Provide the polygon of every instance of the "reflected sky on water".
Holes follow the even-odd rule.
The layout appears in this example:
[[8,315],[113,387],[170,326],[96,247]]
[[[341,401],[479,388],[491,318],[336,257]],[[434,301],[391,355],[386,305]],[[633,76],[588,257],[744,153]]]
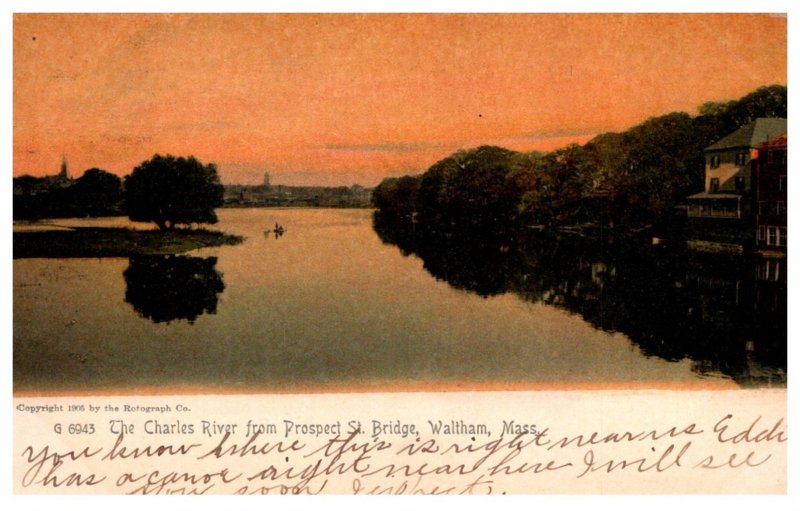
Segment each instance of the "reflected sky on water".
[[[784,385],[785,381],[785,311],[785,285],[730,276],[723,267],[708,273],[701,262],[683,265],[654,257],[639,265],[640,255],[617,255],[568,244],[516,248],[473,245],[404,248],[382,241],[372,226],[371,210],[254,209],[220,209],[218,230],[248,237],[242,245],[204,249],[176,257],[116,259],[14,259],[14,391],[28,393],[175,391],[185,387],[224,392],[264,392],[423,388],[498,388],[647,387]],[[759,330],[739,328],[746,312]],[[278,222],[286,231],[278,238],[267,234]]]

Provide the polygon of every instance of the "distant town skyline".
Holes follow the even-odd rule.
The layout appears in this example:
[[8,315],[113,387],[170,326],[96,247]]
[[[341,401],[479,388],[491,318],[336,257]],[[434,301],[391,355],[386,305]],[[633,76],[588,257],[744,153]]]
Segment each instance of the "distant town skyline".
[[195,156],[206,163],[216,163],[223,183],[260,184],[268,171],[274,185],[376,185],[383,177],[420,173],[455,150],[490,144],[522,151],[546,150],[587,141],[601,132],[621,131],[649,118],[678,110],[695,114],[703,102],[736,99],[763,85],[787,83],[787,18],[761,14],[28,14],[14,14],[13,175],[56,175],[66,154],[73,177],[94,166],[123,176],[155,153]]

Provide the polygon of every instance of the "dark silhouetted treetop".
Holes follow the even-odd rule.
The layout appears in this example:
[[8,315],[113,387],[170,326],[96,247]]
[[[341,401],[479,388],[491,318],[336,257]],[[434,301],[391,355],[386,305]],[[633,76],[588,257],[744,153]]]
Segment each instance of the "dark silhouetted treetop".
[[77,204],[80,215],[95,216],[119,214],[123,195],[122,180],[119,176],[97,168],[92,168],[85,171],[83,175],[76,180],[72,188],[73,200]]
[[163,156],[157,155],[137,166],[125,180],[126,204],[129,218],[134,221],[155,222],[161,230],[170,229],[177,225],[188,225],[194,223],[216,223],[217,219],[214,209],[223,205],[223,189],[214,164],[204,165],[192,155],[187,158],[169,155]]

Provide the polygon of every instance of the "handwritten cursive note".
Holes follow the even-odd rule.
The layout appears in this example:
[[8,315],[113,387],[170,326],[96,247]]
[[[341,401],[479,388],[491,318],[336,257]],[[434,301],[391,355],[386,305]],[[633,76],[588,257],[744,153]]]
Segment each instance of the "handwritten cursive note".
[[[697,411],[691,400],[704,394],[672,393],[645,396],[649,408],[661,401],[662,414],[617,415],[611,407],[604,418],[596,411],[623,398],[628,405],[645,397],[637,394],[603,396],[601,401],[587,401],[570,393],[531,394],[538,417],[516,405],[525,396],[513,395],[510,407],[502,395],[480,395],[492,412],[465,417],[446,410],[431,414],[432,407],[410,408],[408,413],[385,418],[382,406],[387,402],[407,403],[408,396],[397,395],[372,399],[379,405],[364,417],[364,396],[347,396],[348,406],[298,416],[294,407],[304,400],[319,402],[324,396],[224,398],[226,400],[181,398],[181,404],[124,409],[125,398],[105,398],[72,413],[26,400],[17,400],[17,438],[14,464],[17,490],[24,493],[227,494],[490,494],[543,492],[672,491],[685,492],[740,491],[741,480],[762,481],[754,490],[775,491],[775,481],[785,480],[787,428],[780,394],[761,395],[720,393],[714,406]],[[254,418],[245,411],[231,409],[229,401],[270,402],[271,417]]]

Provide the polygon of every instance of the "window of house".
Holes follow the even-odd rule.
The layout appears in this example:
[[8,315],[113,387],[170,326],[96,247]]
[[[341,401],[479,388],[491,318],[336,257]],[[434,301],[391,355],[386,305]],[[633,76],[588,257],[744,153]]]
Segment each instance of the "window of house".
[[737,191],[744,191],[745,185],[745,181],[743,176],[736,176],[735,179],[735,187]]
[[756,267],[756,275],[757,279],[762,281],[767,279],[767,261],[759,261]]
[[783,215],[786,213],[786,209],[785,202],[783,201],[777,201],[776,204],[776,215]]
[[787,231],[786,227],[768,226],[767,229],[767,238],[766,242],[767,246],[783,247],[786,246],[787,240]]
[[736,156],[736,164],[737,166],[741,166],[745,164],[746,158],[746,153],[737,153]]
[[717,192],[719,189],[719,178],[714,177],[710,179],[709,191],[713,192]]
[[767,152],[767,162],[768,164],[772,164],[773,162],[773,154],[774,152],[770,150],[770,151]]
[[767,229],[767,246],[777,246],[779,239],[779,232],[778,228],[770,225]]
[[718,168],[720,163],[720,160],[719,155],[715,155],[710,157],[709,164],[711,168]]
[[760,242],[764,242],[766,238],[766,226],[762,225],[759,225],[757,231],[757,241]]
[[779,274],[780,268],[777,261],[771,260],[766,260],[766,271],[765,280],[774,281],[778,281],[780,276]]
[[787,191],[786,186],[786,180],[787,176],[786,175],[782,175],[780,176],[779,177],[778,190],[781,191]]
[[758,201],[758,207],[757,214],[760,215],[764,215],[766,211],[766,201]]
[[766,259],[758,262],[756,272],[758,280],[765,281],[780,281],[782,278],[782,273],[786,273],[784,269],[782,269],[783,265],[783,261],[772,259]]

